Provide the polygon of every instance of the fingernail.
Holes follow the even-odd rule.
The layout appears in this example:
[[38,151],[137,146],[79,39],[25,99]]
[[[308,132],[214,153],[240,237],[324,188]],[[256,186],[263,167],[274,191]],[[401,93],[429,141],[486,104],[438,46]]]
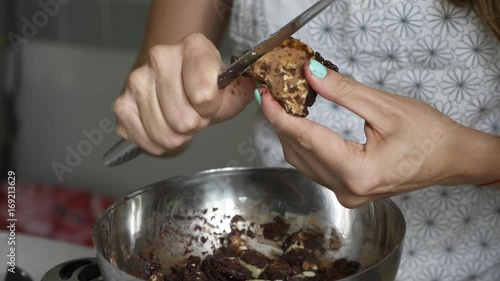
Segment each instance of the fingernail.
[[260,93],[258,89],[256,88],[254,91],[254,93],[255,99],[259,106],[261,106],[262,102],[261,94]]
[[327,69],[321,63],[314,59],[311,59],[309,65],[309,69],[314,76],[320,79],[322,79],[326,77],[327,73]]

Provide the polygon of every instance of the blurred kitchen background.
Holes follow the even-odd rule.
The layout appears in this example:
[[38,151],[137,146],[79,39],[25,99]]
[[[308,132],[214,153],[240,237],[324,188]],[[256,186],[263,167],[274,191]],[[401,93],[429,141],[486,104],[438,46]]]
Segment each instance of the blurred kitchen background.
[[[144,156],[120,167],[108,168],[103,165],[102,156],[118,139],[114,132],[103,133],[103,140],[92,145],[90,152],[79,161],[73,157],[73,167],[67,164],[68,151],[78,149],[78,145],[89,140],[81,131],[91,132],[100,129],[100,124],[108,119],[114,123],[115,119],[112,109],[113,100],[119,95],[140,46],[150,4],[148,0],[0,0],[0,112],[1,178],[6,179],[8,169],[15,172],[18,194],[25,185],[27,190],[37,189],[24,197],[19,196],[19,204],[31,205],[50,204],[51,199],[41,200],[48,190],[59,194],[59,201],[65,201],[64,190],[79,190],[91,196],[103,196],[114,200],[146,185],[174,176],[219,167],[253,165],[252,154],[241,154],[242,149],[252,147],[251,124],[257,110],[254,103],[240,116],[229,122],[212,127],[198,136],[185,154],[172,159],[160,159]],[[220,49],[226,62],[230,55],[230,47],[226,40]],[[59,169],[69,169],[61,175],[63,180],[58,179],[54,164]],[[68,213],[59,209],[59,215]]]
[[[114,201],[142,187],[170,177],[220,167],[254,165],[253,141],[251,132],[253,119],[258,112],[254,103],[245,112],[231,121],[211,127],[196,137],[188,151],[176,158],[164,159],[142,156],[122,166],[111,168],[104,167],[102,155],[119,140],[114,131],[115,118],[112,108],[113,101],[119,96],[141,44],[149,8],[150,0],[0,0],[0,219],[7,215],[7,171],[14,171],[16,176],[17,216],[23,221],[17,225],[17,231],[90,245],[91,226],[99,214]],[[225,39],[221,49],[225,62],[229,61],[230,47]],[[101,128],[111,125],[111,130]]]

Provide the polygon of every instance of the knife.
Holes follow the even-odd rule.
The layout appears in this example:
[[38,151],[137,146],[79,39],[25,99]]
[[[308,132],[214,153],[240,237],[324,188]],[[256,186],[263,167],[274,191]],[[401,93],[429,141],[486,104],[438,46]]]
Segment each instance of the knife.
[[[253,49],[244,54],[227,68],[220,73],[218,79],[218,86],[220,90],[228,85],[246,70],[246,68],[268,52],[279,46],[284,41],[291,36],[336,0],[321,0],[312,6],[295,18]],[[105,165],[109,167],[114,167],[125,163],[135,158],[143,152],[141,148],[132,142],[125,140],[120,140],[104,154],[103,160]]]

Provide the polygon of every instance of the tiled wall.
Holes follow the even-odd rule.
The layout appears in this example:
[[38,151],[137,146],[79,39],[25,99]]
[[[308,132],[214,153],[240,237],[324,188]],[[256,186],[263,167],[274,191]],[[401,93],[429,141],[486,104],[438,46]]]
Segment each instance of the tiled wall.
[[[150,0],[15,0],[19,3],[17,19],[22,29],[27,25],[26,21],[34,24],[38,24],[39,28],[35,25],[38,30],[33,38],[35,40],[52,40],[70,43],[115,48],[137,49],[141,44],[147,17]],[[39,3],[51,3],[50,9],[54,13],[48,14]]]

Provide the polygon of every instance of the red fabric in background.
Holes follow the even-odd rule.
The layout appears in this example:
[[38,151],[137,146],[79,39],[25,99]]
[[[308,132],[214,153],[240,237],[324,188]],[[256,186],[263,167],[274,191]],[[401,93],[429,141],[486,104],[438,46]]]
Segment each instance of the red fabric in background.
[[[16,233],[21,233],[39,236],[81,245],[89,246],[93,246],[92,239],[92,228],[100,214],[106,210],[114,201],[110,198],[74,188],[55,185],[35,184],[16,182],[16,207],[15,212],[17,220],[16,225]],[[7,194],[8,186],[7,182],[0,182],[0,219],[7,224],[8,212],[8,196]],[[6,230],[6,225],[4,225],[3,230]]]

